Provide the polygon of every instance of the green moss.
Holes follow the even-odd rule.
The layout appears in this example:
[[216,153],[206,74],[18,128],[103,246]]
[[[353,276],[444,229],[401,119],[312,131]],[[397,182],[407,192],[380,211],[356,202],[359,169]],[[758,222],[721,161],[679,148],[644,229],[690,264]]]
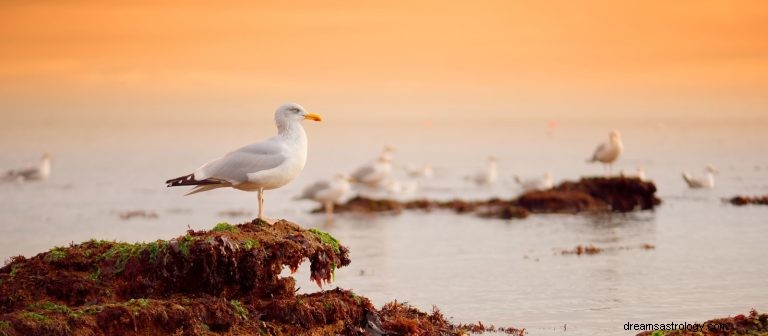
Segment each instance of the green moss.
[[7,321],[0,321],[0,336],[2,336],[9,335],[5,332],[11,329],[11,323]]
[[18,271],[21,267],[21,265],[17,264],[12,266],[11,265],[11,270],[9,274],[10,279],[11,278],[15,277],[15,276],[18,272]]
[[247,239],[242,243],[243,247],[247,250],[250,250],[254,248],[259,246],[259,242],[253,239]]
[[48,321],[48,317],[47,316],[32,312],[31,312],[26,311],[21,314],[21,317],[30,320],[38,322],[43,322]]
[[149,303],[148,299],[142,298],[138,299],[132,299],[128,301],[126,305],[130,308],[134,316],[137,315],[142,308],[146,308],[149,304]]
[[151,262],[156,263],[159,255],[167,251],[168,245],[168,241],[159,240],[158,241],[147,243],[144,248],[149,252],[149,258]]
[[96,267],[89,275],[88,277],[90,280],[97,281],[100,279],[101,275],[101,273],[100,268]]
[[71,309],[64,305],[60,305],[53,302],[48,301],[39,302],[35,303],[29,305],[29,308],[35,310],[41,310],[45,311],[52,312],[67,314],[71,313]]
[[249,316],[248,310],[244,307],[240,301],[236,300],[232,300],[228,303],[233,307],[234,311],[240,318],[244,320],[248,320],[248,316]]
[[340,248],[340,244],[338,240],[329,234],[320,230],[314,228],[307,230],[313,234],[320,239],[323,243],[331,246],[333,250],[337,254],[341,252]]
[[64,247],[53,247],[55,248],[51,249],[45,257],[44,260],[49,263],[56,262],[66,257],[67,253]]
[[188,232],[182,239],[178,241],[178,243],[179,249],[182,254],[182,255],[187,256],[189,255],[189,250],[190,246],[195,239],[196,238],[192,237]]
[[222,222],[217,224],[216,224],[214,228],[210,231],[215,232],[225,232],[223,231],[235,233],[239,231],[237,227],[230,224],[226,222]]
[[128,260],[133,256],[136,256],[142,251],[141,244],[118,243],[114,243],[110,249],[101,256],[105,260],[115,260],[115,267],[113,273],[116,274],[123,272]]

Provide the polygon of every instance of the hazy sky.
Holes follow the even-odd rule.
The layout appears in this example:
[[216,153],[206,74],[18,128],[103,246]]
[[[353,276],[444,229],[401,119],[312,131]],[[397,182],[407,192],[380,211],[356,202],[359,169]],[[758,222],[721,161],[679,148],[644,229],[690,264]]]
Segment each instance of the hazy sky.
[[177,1],[70,1],[4,1],[0,3],[0,112],[11,121],[84,122],[90,120],[134,121],[184,119],[199,121],[210,119],[243,119],[254,113],[270,113],[282,102],[290,100],[341,119],[430,117],[465,118],[469,116],[619,117],[634,113],[662,117],[705,116],[735,118],[764,118],[768,113],[768,1],[415,1]]

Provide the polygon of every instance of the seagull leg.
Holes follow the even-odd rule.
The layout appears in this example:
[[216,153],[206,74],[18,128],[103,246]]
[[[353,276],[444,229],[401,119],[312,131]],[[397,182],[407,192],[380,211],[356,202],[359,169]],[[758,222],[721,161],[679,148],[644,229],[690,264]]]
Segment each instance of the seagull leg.
[[332,220],[333,216],[333,212],[334,204],[332,201],[328,201],[324,203],[326,215],[327,220]]
[[258,219],[263,219],[263,188],[259,188],[258,191]]

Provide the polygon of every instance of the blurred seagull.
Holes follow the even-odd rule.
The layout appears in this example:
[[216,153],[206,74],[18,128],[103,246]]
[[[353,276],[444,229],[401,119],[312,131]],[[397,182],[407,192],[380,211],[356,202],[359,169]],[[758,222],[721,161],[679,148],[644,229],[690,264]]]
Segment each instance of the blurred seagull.
[[523,180],[516,176],[515,177],[515,181],[521,186],[524,191],[543,190],[551,189],[554,185],[553,179],[550,173],[546,172],[543,177],[537,178],[527,179]]
[[704,176],[693,176],[685,172],[682,173],[683,178],[690,188],[697,189],[705,188],[706,189],[712,189],[715,185],[714,175],[720,171],[709,165],[705,167],[705,172]]
[[588,159],[587,162],[600,162],[608,166],[608,173],[610,177],[612,169],[612,163],[620,156],[623,151],[623,145],[618,131],[612,130],[609,137],[609,142],[600,144],[595,151],[591,159]]
[[333,218],[333,210],[334,206],[344,195],[350,191],[351,187],[349,182],[350,178],[347,174],[342,173],[336,175],[333,179],[320,181],[310,185],[304,189],[301,195],[296,198],[301,200],[305,199],[317,201],[323,205],[325,210],[326,216],[329,220]]
[[38,166],[15,170],[8,170],[3,177],[3,180],[8,181],[26,182],[29,181],[41,181],[46,180],[49,178],[51,171],[51,155],[47,153],[44,153],[40,160]]
[[392,157],[391,153],[395,150],[390,146],[386,146],[376,161],[370,163],[360,167],[352,173],[351,177],[353,182],[376,188],[384,181],[389,178],[392,172]]
[[431,165],[424,165],[419,167],[411,166],[406,166],[405,169],[409,177],[414,178],[426,178],[428,179],[433,177],[434,173],[433,169]]
[[258,191],[258,219],[264,219],[263,198],[263,191],[281,187],[293,180],[304,168],[307,155],[307,137],[305,131],[299,122],[305,119],[316,121],[322,121],[321,116],[306,112],[303,107],[297,104],[290,103],[280,106],[275,112],[275,123],[278,130],[278,134],[264,141],[243,147],[205,164],[190,174],[166,181],[168,187],[191,185],[195,186],[187,195],[224,187],[229,187],[245,191]]
[[497,168],[497,158],[494,156],[489,156],[487,160],[486,170],[482,172],[479,172],[475,175],[466,178],[472,181],[478,185],[491,185],[495,183],[497,179],[498,175]]

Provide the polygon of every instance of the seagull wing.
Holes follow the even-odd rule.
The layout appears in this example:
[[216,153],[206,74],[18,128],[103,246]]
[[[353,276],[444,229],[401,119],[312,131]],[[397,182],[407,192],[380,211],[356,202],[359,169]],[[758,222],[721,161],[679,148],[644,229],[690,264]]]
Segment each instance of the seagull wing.
[[601,143],[596,149],[590,161],[595,162],[593,161],[597,161],[598,157],[606,150],[608,146],[606,143]]
[[354,181],[363,182],[364,182],[375,172],[375,168],[372,164],[368,164],[359,168],[354,172],[353,172],[351,176]]
[[250,145],[229,153],[223,157],[207,163],[195,171],[194,176],[195,180],[216,179],[226,181],[234,185],[248,181],[248,174],[270,169],[277,167],[283,163],[286,159],[281,146],[271,139],[264,142]]
[[329,189],[331,184],[327,181],[319,181],[310,185],[304,189],[302,193],[298,198],[301,199],[310,199],[314,197],[319,191]]

